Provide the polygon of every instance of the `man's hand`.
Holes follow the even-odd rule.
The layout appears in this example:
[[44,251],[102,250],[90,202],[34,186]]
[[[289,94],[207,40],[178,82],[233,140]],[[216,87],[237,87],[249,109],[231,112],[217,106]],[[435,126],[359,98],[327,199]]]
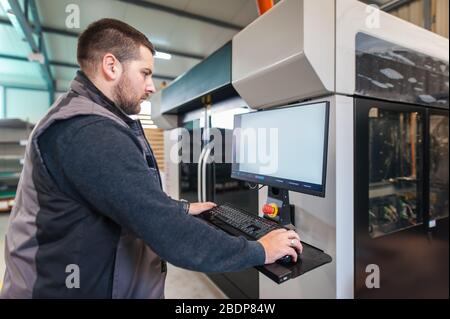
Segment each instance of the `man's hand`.
[[197,202],[195,203],[190,203],[189,212],[190,215],[196,215],[213,208],[217,206],[215,203],[211,202]]
[[263,246],[265,251],[266,257],[265,264],[270,264],[283,257],[289,254],[292,258],[293,262],[297,262],[297,253],[301,253],[303,249],[301,244],[299,235],[295,231],[291,230],[287,230],[283,228],[274,230],[264,236],[258,240]]

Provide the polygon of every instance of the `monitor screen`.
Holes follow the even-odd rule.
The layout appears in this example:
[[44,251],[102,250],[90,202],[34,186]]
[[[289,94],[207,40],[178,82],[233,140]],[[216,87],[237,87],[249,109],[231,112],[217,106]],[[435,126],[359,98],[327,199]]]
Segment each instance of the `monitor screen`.
[[318,196],[325,197],[325,186],[328,132],[329,102],[324,102],[297,105],[236,115],[234,121],[233,143],[232,150],[232,177],[238,179]]

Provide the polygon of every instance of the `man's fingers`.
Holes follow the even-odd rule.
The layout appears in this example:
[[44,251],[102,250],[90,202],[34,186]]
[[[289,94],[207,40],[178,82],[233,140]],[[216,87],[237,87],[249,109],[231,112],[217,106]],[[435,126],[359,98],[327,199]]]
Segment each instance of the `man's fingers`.
[[200,204],[204,207],[213,208],[211,207],[215,207],[218,205],[213,202],[204,202]]
[[288,242],[288,246],[295,249],[298,253],[302,253],[303,247],[299,239],[294,238],[290,238]]
[[197,202],[199,203],[194,203],[190,205],[193,206],[197,206],[198,209],[203,210],[207,210],[217,206],[217,204],[213,202]]
[[277,233],[282,233],[287,232],[287,230],[283,228],[279,228],[277,229],[276,229],[270,232],[274,234]]
[[300,241],[299,240],[299,245],[298,250],[300,254],[303,252],[303,247]]
[[292,257],[292,261],[295,262],[297,262],[298,255],[297,251],[293,248],[289,248],[288,253],[286,253]]
[[298,233],[294,232],[296,231],[290,230],[289,230],[287,234],[288,236],[288,238],[294,239],[298,239],[296,240],[300,241],[300,237],[299,237]]

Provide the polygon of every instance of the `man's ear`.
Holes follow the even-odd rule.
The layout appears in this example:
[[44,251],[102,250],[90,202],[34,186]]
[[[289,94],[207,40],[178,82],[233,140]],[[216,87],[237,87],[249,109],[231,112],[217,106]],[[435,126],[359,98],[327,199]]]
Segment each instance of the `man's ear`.
[[102,63],[102,71],[106,79],[110,81],[114,81],[119,78],[120,78],[122,70],[121,65],[117,58],[112,54],[108,53],[103,56]]

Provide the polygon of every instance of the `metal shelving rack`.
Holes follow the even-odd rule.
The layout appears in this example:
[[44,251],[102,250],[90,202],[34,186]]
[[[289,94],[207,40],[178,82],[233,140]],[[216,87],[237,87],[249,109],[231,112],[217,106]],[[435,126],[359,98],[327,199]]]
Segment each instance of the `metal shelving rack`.
[[13,208],[17,186],[23,166],[24,155],[28,137],[32,129],[33,125],[25,121],[18,119],[1,119],[0,122],[0,212],[8,212]]

